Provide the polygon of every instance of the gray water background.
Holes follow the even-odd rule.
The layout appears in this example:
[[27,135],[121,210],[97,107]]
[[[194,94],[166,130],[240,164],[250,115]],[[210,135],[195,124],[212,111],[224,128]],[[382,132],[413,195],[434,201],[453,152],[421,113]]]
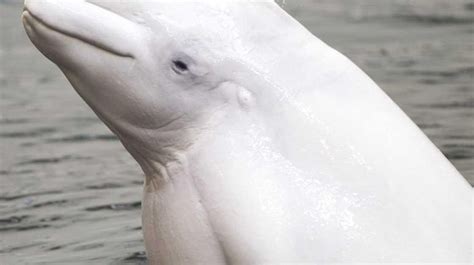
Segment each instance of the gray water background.
[[[0,238],[0,264],[142,264],[146,262],[140,224],[140,204],[143,177],[139,168],[117,140],[76,94],[56,67],[39,53],[28,40],[20,23],[21,1],[0,0]],[[300,0],[296,1],[280,1],[281,5],[320,38],[347,55],[369,74],[402,108],[443,152],[471,184],[474,184],[474,87],[473,83],[474,65],[474,2],[461,0],[322,0],[318,1]]]

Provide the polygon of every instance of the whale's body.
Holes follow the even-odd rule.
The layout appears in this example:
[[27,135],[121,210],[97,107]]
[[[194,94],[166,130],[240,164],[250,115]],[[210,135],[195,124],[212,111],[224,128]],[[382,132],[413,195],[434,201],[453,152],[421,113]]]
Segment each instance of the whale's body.
[[348,59],[319,40],[272,2],[214,1],[89,1],[27,0],[23,19],[27,33],[39,50],[60,67],[77,91],[111,130],[115,133],[143,169],[146,176],[143,201],[143,226],[147,255],[151,264],[241,264],[387,262],[413,262],[470,263],[472,253],[472,189],[457,171],[417,127],[382,91],[372,80]]

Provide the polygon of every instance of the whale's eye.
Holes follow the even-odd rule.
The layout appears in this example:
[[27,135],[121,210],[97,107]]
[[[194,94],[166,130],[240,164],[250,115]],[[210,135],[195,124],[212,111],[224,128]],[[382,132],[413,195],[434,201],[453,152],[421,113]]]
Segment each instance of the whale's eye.
[[172,62],[172,69],[178,74],[182,74],[186,73],[189,69],[187,64],[180,60],[175,60],[173,61]]

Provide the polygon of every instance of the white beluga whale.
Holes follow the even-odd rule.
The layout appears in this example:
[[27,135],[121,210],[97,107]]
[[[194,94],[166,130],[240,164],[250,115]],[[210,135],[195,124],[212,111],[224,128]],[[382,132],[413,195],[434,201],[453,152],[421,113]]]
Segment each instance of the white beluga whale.
[[143,231],[149,264],[264,264],[300,263],[323,264],[362,262],[411,262],[470,263],[472,256],[472,188],[431,142],[370,78],[348,59],[314,36],[272,1],[190,1],[26,0],[22,18],[27,34],[33,43],[47,58],[56,63],[78,93],[98,116],[119,138],[144,171],[145,181],[142,208]]

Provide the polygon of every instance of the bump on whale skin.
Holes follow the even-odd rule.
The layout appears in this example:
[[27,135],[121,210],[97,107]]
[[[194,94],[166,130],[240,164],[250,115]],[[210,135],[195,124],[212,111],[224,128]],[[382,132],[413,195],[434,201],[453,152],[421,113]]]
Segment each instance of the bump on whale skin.
[[469,263],[472,257],[472,189],[457,171],[417,127],[382,91],[373,81],[347,58],[318,39],[271,1],[192,1],[26,0],[22,19],[27,33],[32,42],[45,56],[58,65],[78,93],[98,116],[118,137],[145,172],[142,221],[147,255],[151,264],[236,264],[283,263],[420,262]]

